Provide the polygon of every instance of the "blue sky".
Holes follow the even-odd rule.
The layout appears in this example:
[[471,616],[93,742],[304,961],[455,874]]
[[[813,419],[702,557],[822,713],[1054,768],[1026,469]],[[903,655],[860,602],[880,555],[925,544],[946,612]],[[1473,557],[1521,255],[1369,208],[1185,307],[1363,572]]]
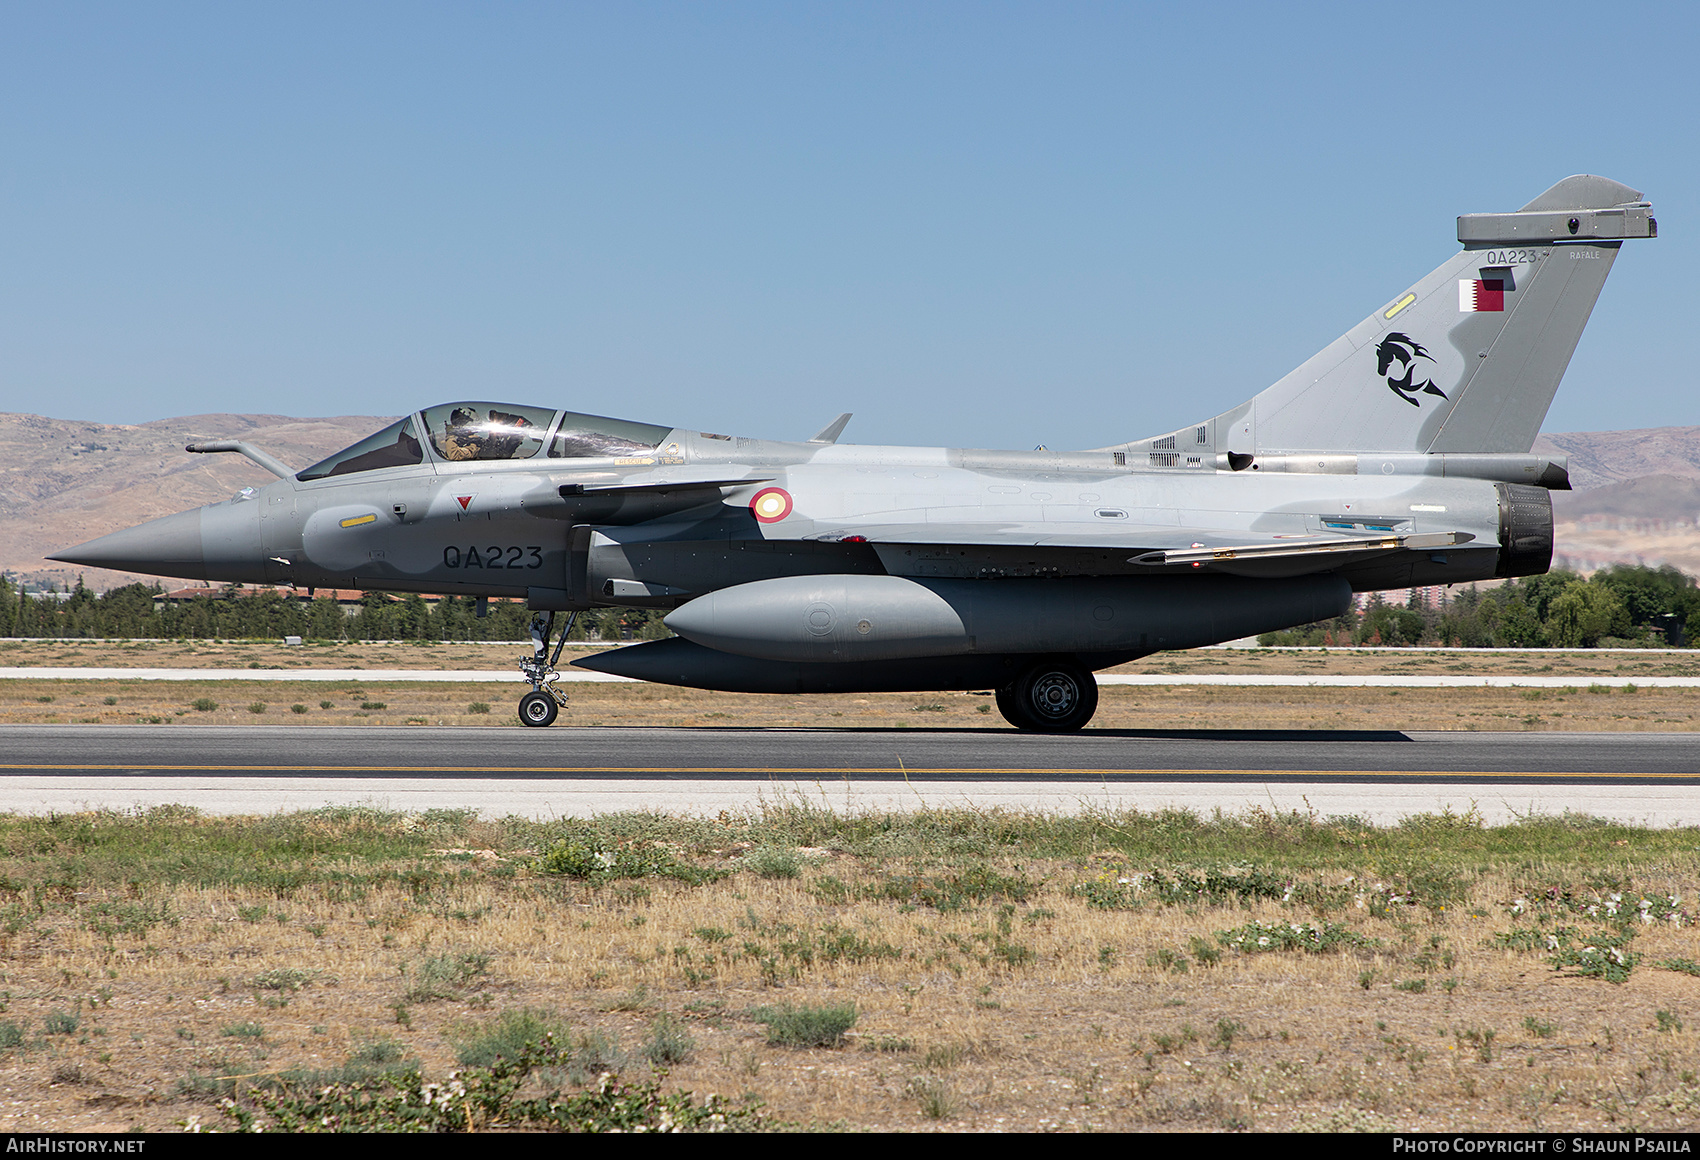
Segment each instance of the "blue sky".
[[1693,342],[1700,185],[1700,6],[1542,4],[1297,5],[993,3],[10,3],[0,4],[0,409],[119,423],[206,412],[390,414],[458,397],[508,399],[739,434],[804,439],[843,409],[857,412],[846,441],[1073,448],[1162,432],[1224,410],[1272,382],[1454,251],[1457,213],[1514,209],[1566,174],[1595,171],[1647,191],[1664,236],[1625,247],[1546,424],[1549,431],[1700,424]]

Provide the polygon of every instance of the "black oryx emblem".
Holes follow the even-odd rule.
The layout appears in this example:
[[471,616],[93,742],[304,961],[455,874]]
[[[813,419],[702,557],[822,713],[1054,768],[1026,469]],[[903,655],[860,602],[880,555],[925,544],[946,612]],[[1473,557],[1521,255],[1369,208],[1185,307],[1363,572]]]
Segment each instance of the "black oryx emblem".
[[[1377,373],[1384,376],[1391,390],[1411,405],[1420,407],[1420,401],[1414,397],[1419,391],[1446,399],[1446,394],[1429,379],[1417,383],[1416,360],[1421,359],[1434,363],[1423,346],[1402,332],[1390,332],[1376,348]],[[1403,377],[1396,378],[1392,366],[1397,361]]]

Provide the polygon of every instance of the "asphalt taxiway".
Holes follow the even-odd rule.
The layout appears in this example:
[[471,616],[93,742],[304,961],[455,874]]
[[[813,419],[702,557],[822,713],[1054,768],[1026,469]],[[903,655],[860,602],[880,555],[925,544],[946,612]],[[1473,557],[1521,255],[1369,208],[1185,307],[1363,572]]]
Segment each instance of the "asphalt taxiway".
[[1656,825],[1700,825],[1700,737],[1694,734],[1095,730],[1061,737],[998,730],[788,730],[603,728],[501,729],[19,725],[0,727],[0,809],[23,813],[184,803],[215,813],[258,813],[367,802],[397,809],[475,808],[489,815],[564,816],[637,809],[711,814],[799,800],[845,812],[926,806],[1074,811],[1086,809],[1311,810],[1387,824],[1414,813],[1478,809],[1490,821],[1569,811]]

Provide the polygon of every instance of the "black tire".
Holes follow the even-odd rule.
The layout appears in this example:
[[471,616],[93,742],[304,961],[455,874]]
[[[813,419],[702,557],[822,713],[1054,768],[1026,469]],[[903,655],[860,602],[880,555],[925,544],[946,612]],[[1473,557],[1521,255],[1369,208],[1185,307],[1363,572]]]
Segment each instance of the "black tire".
[[546,727],[553,724],[558,715],[558,706],[553,697],[544,692],[532,691],[520,699],[518,710],[519,718],[522,724],[532,727]]
[[1000,711],[1011,724],[1023,731],[1055,733],[1076,731],[1084,727],[1095,714],[1098,700],[1098,689],[1092,673],[1080,665],[1067,661],[1050,661],[1034,665],[1013,683],[997,691],[997,703]]

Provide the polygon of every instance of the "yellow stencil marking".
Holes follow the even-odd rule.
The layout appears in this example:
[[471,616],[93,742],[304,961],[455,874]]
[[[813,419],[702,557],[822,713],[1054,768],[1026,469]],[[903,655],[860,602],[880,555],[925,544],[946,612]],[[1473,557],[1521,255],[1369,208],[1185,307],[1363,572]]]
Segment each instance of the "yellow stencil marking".
[[1384,319],[1390,320],[1416,300],[1416,294],[1408,293],[1384,312]]

